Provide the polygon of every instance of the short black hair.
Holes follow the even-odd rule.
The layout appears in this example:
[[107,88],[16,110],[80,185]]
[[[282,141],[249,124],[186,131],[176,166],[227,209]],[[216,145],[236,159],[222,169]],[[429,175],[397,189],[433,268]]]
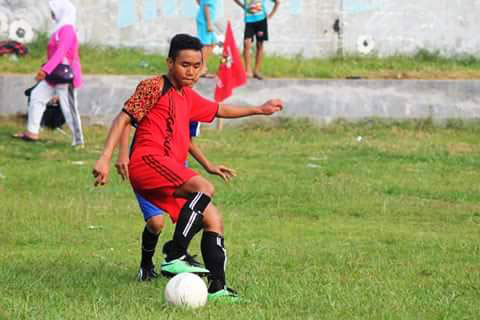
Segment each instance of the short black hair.
[[167,57],[175,60],[181,50],[190,50],[201,51],[203,46],[198,38],[187,34],[177,34],[171,39],[169,52]]

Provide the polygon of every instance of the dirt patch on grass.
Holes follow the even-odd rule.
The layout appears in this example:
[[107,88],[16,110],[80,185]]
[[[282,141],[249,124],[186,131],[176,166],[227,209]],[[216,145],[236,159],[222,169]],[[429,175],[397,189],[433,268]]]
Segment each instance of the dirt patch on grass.
[[458,143],[454,144],[450,144],[447,146],[448,150],[448,153],[452,155],[463,154],[468,154],[476,151],[474,146],[470,144],[464,143]]

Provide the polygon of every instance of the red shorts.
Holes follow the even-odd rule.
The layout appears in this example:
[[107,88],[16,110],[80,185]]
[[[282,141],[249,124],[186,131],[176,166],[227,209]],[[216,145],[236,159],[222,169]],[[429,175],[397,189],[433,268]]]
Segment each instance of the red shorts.
[[192,170],[184,167],[184,165],[171,158],[158,155],[146,154],[131,160],[129,166],[129,176],[131,184],[135,192],[139,193],[143,197],[156,206],[168,213],[174,223],[177,221],[180,210],[187,201],[182,198],[177,198],[172,195],[176,189],[198,174]]

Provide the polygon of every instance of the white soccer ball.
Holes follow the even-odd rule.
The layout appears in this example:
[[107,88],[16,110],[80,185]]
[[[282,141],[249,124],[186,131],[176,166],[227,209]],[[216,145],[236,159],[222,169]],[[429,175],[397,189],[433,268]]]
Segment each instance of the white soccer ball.
[[167,302],[174,305],[190,307],[191,308],[195,308],[203,306],[207,303],[208,295],[208,290],[204,281],[198,276],[192,273],[181,273],[169,280],[165,288],[165,298]]

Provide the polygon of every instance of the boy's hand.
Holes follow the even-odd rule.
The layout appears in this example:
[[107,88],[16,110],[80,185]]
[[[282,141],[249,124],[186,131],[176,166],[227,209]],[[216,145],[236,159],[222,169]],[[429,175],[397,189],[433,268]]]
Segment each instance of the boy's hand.
[[117,172],[122,178],[122,180],[128,180],[129,178],[129,174],[128,170],[129,158],[127,153],[127,155],[119,154],[117,161],[115,165]]
[[95,187],[99,185],[103,186],[107,183],[108,179],[109,167],[109,161],[103,158],[100,158],[96,163],[94,169],[93,167],[92,173],[95,178],[95,182],[94,185]]
[[267,115],[271,115],[276,112],[281,111],[283,108],[283,101],[279,99],[273,99],[264,103],[260,108],[262,114]]
[[222,165],[211,165],[207,170],[208,173],[217,175],[221,177],[224,181],[228,182],[236,176],[236,173],[234,169],[229,168]]

